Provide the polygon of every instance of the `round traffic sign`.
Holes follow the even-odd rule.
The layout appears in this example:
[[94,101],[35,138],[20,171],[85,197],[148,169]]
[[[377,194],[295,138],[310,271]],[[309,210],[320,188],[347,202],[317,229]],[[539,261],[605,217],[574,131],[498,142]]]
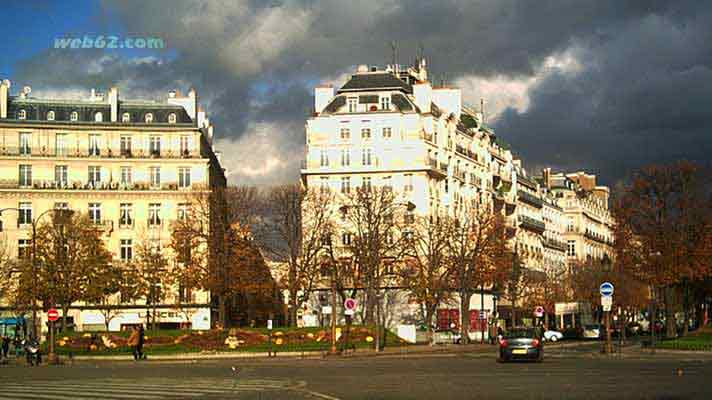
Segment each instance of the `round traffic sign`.
[[48,318],[49,321],[53,322],[58,320],[59,318],[59,314],[57,309],[53,308],[49,310],[48,310],[47,314]]
[[609,282],[605,282],[601,284],[599,289],[602,296],[612,296],[614,292],[614,285]]
[[535,316],[540,317],[542,317],[543,316],[545,311],[543,306],[537,306],[534,311]]
[[355,310],[357,306],[357,302],[355,299],[351,298],[347,298],[344,302],[344,306],[346,310]]

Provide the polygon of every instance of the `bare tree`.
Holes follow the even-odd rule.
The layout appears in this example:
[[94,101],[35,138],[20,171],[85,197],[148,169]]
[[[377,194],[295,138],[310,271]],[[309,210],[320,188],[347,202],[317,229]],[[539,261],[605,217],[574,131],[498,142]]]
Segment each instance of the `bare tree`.
[[160,243],[150,240],[143,240],[137,247],[134,258],[131,263],[131,279],[135,291],[134,295],[145,300],[147,315],[147,324],[149,324],[148,314],[152,315],[150,322],[154,330],[158,329],[157,310],[157,305],[161,302],[164,297],[165,291],[173,282],[174,276],[172,272],[169,268],[168,260],[160,246]]
[[448,216],[419,216],[413,228],[412,238],[405,243],[404,267],[400,272],[400,278],[411,294],[423,306],[428,333],[428,339],[432,344],[433,336],[433,319],[439,304],[450,297],[450,282],[449,275],[451,271],[450,264],[451,258],[448,252],[452,235],[453,222]]
[[307,300],[312,292],[319,269],[318,255],[322,247],[322,240],[334,206],[332,193],[328,191],[312,190],[305,190],[298,183],[271,188],[266,196],[266,210],[258,239],[270,255],[287,264],[287,272],[286,281],[289,298],[288,322],[290,326],[296,326],[297,310],[302,303]]
[[510,268],[511,257],[506,245],[505,227],[503,217],[486,206],[465,207],[461,213],[456,216],[452,228],[452,239],[450,240],[449,251],[451,259],[449,263],[449,275],[452,280],[454,288],[459,293],[462,337],[462,344],[469,343],[470,313],[470,302],[473,294],[479,288],[488,287],[500,280],[502,273]]

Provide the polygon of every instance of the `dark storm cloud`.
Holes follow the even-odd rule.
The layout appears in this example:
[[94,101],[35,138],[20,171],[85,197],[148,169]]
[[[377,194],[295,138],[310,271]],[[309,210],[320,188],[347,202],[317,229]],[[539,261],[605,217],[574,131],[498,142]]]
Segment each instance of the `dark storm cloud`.
[[[555,71],[541,75],[528,89],[529,106],[526,110],[508,109],[496,122],[497,133],[512,143],[527,165],[593,169],[614,180],[626,170],[644,163],[685,157],[698,159],[711,149],[705,132],[712,118],[704,107],[710,98],[710,6],[702,2],[637,1],[484,1],[220,1],[176,0],[169,3],[136,1],[102,2],[108,15],[116,16],[129,33],[164,38],[171,55],[157,54],[155,59],[136,60],[95,52],[45,52],[17,68],[21,84],[53,87],[106,87],[116,82],[127,86],[132,92],[162,95],[171,88],[197,87],[215,124],[235,180],[275,182],[296,177],[304,143],[303,125],[312,105],[312,85],[351,70],[356,63],[383,64],[391,61],[390,41],[398,42],[399,63],[409,63],[422,44],[434,75],[453,81],[461,77],[524,79],[536,76],[547,58],[560,53],[572,54],[580,68],[574,72]],[[269,167],[245,169],[241,165],[262,163]]]

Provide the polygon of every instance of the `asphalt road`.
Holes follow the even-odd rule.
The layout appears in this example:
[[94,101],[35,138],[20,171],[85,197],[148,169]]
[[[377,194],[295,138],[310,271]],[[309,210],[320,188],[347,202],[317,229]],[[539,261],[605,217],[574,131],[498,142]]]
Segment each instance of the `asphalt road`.
[[194,398],[215,399],[512,399],[712,399],[712,359],[692,359],[688,356],[672,356],[608,358],[578,348],[571,352],[551,350],[542,364],[530,363],[497,364],[494,355],[475,354],[416,356],[397,356],[339,359],[281,359],[201,361],[197,362],[148,362],[78,363],[73,365],[32,367],[22,365],[0,366],[0,399],[171,399]]

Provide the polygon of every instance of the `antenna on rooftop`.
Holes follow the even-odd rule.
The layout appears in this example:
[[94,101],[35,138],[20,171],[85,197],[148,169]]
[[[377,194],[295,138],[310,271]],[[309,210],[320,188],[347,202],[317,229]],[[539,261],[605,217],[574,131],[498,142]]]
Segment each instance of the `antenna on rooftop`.
[[484,124],[485,118],[484,100],[484,99],[482,97],[480,100],[480,111],[482,115],[482,121]]
[[395,40],[393,40],[392,42],[391,40],[392,60],[392,67],[395,73],[398,73],[397,62],[397,44]]

